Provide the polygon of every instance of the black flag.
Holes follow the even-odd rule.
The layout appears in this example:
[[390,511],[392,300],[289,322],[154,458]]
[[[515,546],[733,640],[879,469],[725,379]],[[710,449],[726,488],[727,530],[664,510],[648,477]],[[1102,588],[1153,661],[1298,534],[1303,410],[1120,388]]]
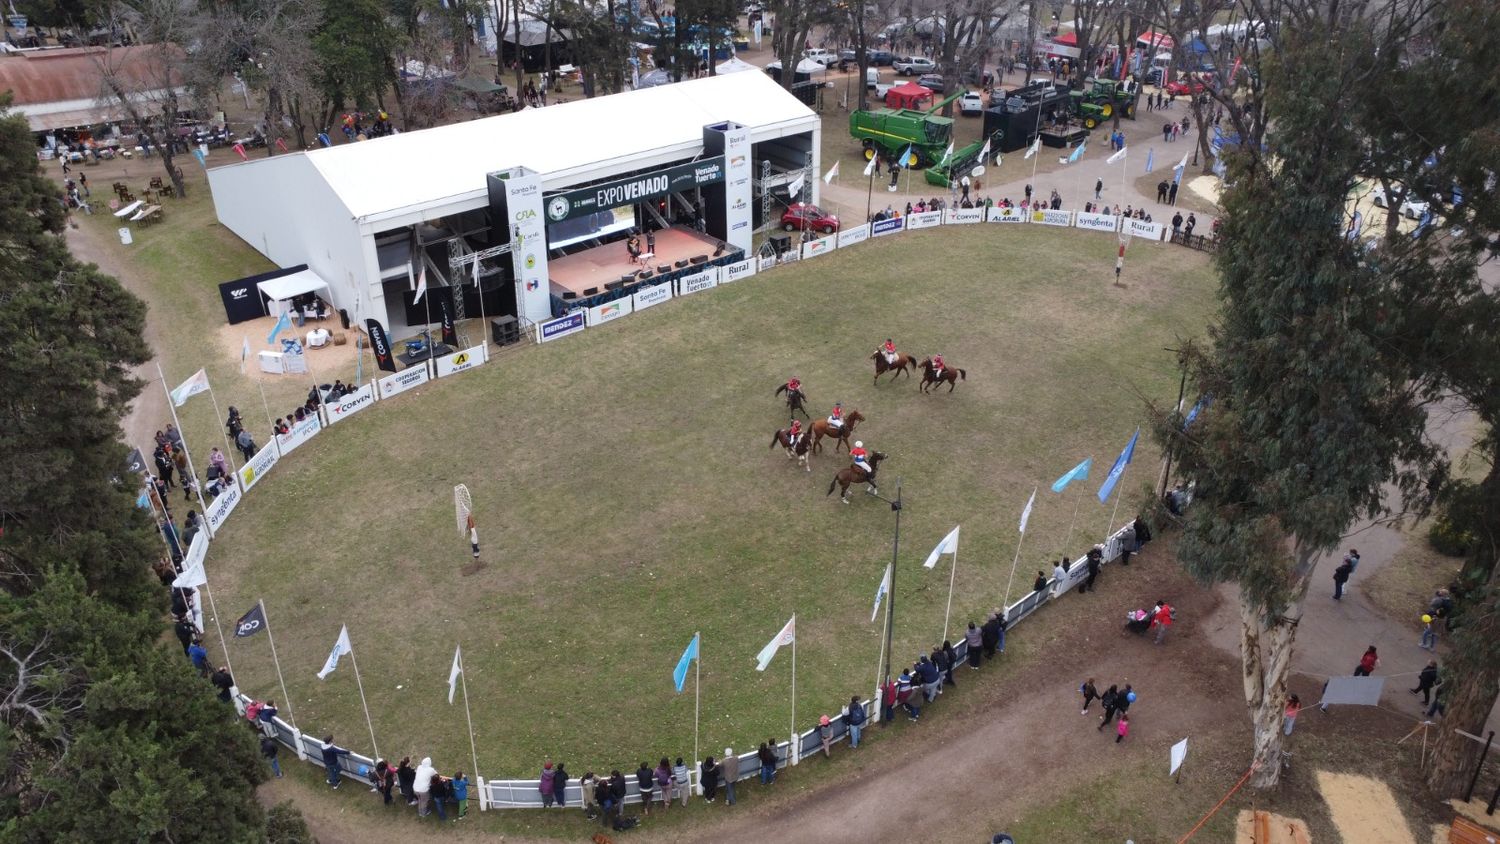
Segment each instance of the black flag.
[[454,287],[447,287],[447,292],[451,295],[445,296],[439,295],[434,298],[439,306],[440,314],[442,343],[457,348],[458,342],[452,314],[452,295],[454,295]]
[[391,353],[391,348],[386,334],[380,323],[375,318],[370,318],[366,321],[372,349],[379,369],[390,372],[396,372],[397,368]]
[[250,637],[264,630],[267,625],[262,605],[258,602],[255,607],[239,619],[236,623],[234,635],[238,638]]

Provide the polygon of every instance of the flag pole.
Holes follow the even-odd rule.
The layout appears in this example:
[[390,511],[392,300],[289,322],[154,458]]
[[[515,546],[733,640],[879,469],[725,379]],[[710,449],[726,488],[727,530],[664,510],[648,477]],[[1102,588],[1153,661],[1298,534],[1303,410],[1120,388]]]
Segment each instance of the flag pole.
[[957,544],[956,542],[953,554],[952,569],[950,573],[950,588],[947,601],[947,608],[945,611],[945,619],[942,640],[947,642],[948,636],[948,630],[951,614],[951,605],[956,577],[957,559]]
[[[233,470],[238,472],[238,468],[234,462],[233,454],[235,450],[231,445],[227,433],[227,426],[221,425],[221,432],[226,448],[225,454]],[[218,419],[223,418],[222,414],[217,404],[216,397],[210,383],[208,392],[215,411],[216,424]],[[182,428],[179,424],[179,432]]]
[[268,425],[272,430],[272,434],[273,438],[277,435],[273,419],[269,409],[268,403],[264,391],[263,384],[257,378],[257,384],[260,396],[262,400],[263,408],[266,415]]
[[1002,610],[1008,609],[1009,603],[1008,599],[1022,546],[1024,541],[1025,531],[1021,531],[1013,561],[1011,572],[1007,583],[1007,587],[1004,600],[1002,604]]
[[791,746],[789,756],[796,759],[800,754],[800,749],[797,745],[797,737],[795,713],[796,695],[796,643],[797,639],[795,627],[795,612],[792,617],[793,636],[792,649],[791,709]]
[[698,653],[695,662],[695,726],[694,753],[695,765],[699,757],[699,730],[700,708],[702,647],[701,642],[701,630],[695,633],[695,638],[698,642]]
[[[1120,501],[1124,493],[1121,489],[1116,497],[1116,501],[1112,511],[1105,535],[1106,541],[1113,531],[1113,523],[1118,510]],[[1117,481],[1118,486],[1118,480],[1123,480],[1124,472],[1128,470],[1129,463],[1127,462],[1121,470],[1120,477]]]
[[375,758],[380,758],[378,751],[378,744],[376,740],[360,675],[354,650],[351,641],[349,652],[353,666],[365,716],[372,741],[372,748]]
[[[880,713],[883,708],[883,693],[882,688],[883,682],[882,673],[884,666],[886,642],[886,638],[883,634],[889,623],[890,606],[887,606],[887,619],[883,620],[882,627],[882,635],[880,641],[879,657],[877,663],[876,690],[875,700],[877,701],[875,722],[880,720]],[[889,602],[889,594],[886,601]],[[892,578],[894,582],[894,572]]]
[[[156,364],[160,381],[167,398],[168,406],[180,439],[182,440],[184,453],[188,464],[188,468],[193,477],[193,486],[204,517],[204,526],[208,531],[209,538],[213,539],[213,531],[207,520],[207,507],[202,495],[202,487],[198,479],[191,455],[191,449],[187,447],[185,440],[185,433],[176,412],[176,404],[166,383],[164,375],[159,360]],[[209,391],[211,398],[213,394],[210,386]],[[166,502],[162,501],[164,508]]]
[[[1075,509],[1061,553],[1067,553],[1066,550],[1071,540],[1071,534],[1074,529],[1082,497],[1081,491],[1075,496]],[[1091,464],[1092,459],[1092,454],[1089,459]]]
[[462,684],[466,718],[471,746],[471,758],[474,768],[474,780],[480,784],[480,794],[484,794],[483,781],[478,771],[477,758],[477,747],[475,742],[466,683],[466,670],[462,664],[461,645],[458,652],[458,658],[460,670],[460,679]]
[[283,700],[287,707],[288,717],[294,728],[296,727],[294,714],[292,709],[290,696],[287,691],[279,662],[269,621],[262,599],[258,601],[262,616],[266,621],[266,628],[275,666],[283,696]]
[[224,636],[215,603],[205,578],[203,585],[203,590],[209,600],[211,610],[213,614],[216,627],[225,655],[226,668],[228,668],[232,677],[234,672],[227,645],[227,641]]

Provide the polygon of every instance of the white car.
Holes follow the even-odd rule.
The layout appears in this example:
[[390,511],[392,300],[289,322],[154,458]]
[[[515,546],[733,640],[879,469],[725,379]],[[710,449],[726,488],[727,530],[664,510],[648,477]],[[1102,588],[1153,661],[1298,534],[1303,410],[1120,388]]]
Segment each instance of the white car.
[[834,51],[822,48],[811,48],[804,52],[803,57],[823,65],[827,66],[838,61],[838,56]]
[[[1428,202],[1403,197],[1399,209],[1399,213],[1408,219],[1417,220],[1429,212],[1430,207]],[[1386,196],[1383,187],[1377,186],[1373,190],[1372,197],[1373,203],[1378,207],[1389,210]]]
[[937,68],[935,63],[930,59],[918,56],[898,56],[893,63],[894,70],[897,74],[906,76],[928,74],[935,73]]
[[969,91],[962,95],[957,102],[959,107],[960,113],[964,115],[979,115],[983,110],[983,98],[981,94],[977,92]]

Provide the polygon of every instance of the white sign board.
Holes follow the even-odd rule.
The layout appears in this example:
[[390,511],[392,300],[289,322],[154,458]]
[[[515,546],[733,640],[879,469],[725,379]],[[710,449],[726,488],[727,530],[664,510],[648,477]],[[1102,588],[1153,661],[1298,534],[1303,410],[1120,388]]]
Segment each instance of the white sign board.
[[211,530],[216,532],[239,502],[242,496],[241,488],[230,478],[227,482],[222,492],[214,499],[207,504],[205,519]]
[[425,361],[421,365],[385,376],[378,381],[379,394],[382,399],[386,399],[428,382],[430,376]]
[[1075,227],[1082,229],[1112,233],[1117,231],[1121,217],[1113,215],[1079,212],[1075,216]]
[[757,270],[756,263],[752,258],[722,266],[719,284],[728,284],[755,275]]
[[775,267],[777,262],[776,255],[768,255],[758,258],[758,271],[763,272]]
[[288,432],[277,436],[277,445],[282,457],[290,453],[321,431],[322,427],[321,419],[318,414],[312,413],[293,423]]
[[589,327],[594,327],[625,316],[633,312],[631,299],[618,299],[611,302],[587,308],[587,323]]
[[985,216],[985,208],[958,208],[956,209],[948,209],[945,213],[945,224],[971,224],[984,222]]
[[324,408],[327,414],[327,421],[330,426],[341,421],[374,404],[376,399],[373,385],[368,384],[360,389],[345,396],[337,402],[331,403],[325,403]]
[[905,229],[906,218],[894,217],[882,220],[878,220],[871,223],[871,236],[876,237],[890,235],[901,231]]
[[484,345],[479,345],[450,354],[436,359],[436,369],[438,377],[444,377],[456,374],[482,365],[487,362],[487,352]]
[[869,239],[870,235],[870,224],[866,224],[840,231],[837,236],[838,242],[838,247],[841,248],[863,242]]
[[1027,222],[1026,214],[1016,207],[1007,207],[993,206],[988,209],[987,218],[988,222],[1001,223],[1023,223]]
[[717,270],[711,270],[685,276],[678,280],[678,296],[684,296],[711,289],[717,285]]
[[248,492],[279,461],[280,453],[274,441],[266,445],[244,465],[240,467],[238,474],[244,490]]
[[586,312],[582,310],[576,310],[562,317],[542,322],[538,326],[538,342],[543,343],[584,330],[586,323]]
[[1188,739],[1184,738],[1172,746],[1170,753],[1170,766],[1169,775],[1175,775],[1185,760],[1188,744]]
[[632,296],[632,306],[634,311],[640,311],[669,300],[673,297],[672,287],[671,283],[662,283],[654,286],[645,288],[636,292]]
[[914,213],[906,217],[906,228],[913,230],[941,225],[943,217],[943,211],[927,211],[919,213]]
[[1067,227],[1072,225],[1072,214],[1068,210],[1056,209],[1034,208],[1031,213],[1031,222],[1046,225]]
[[1125,224],[1132,236],[1154,241],[1162,240],[1167,228],[1165,224],[1159,223],[1149,223],[1132,218],[1127,220]]
[[802,258],[809,259],[832,251],[837,248],[837,235],[831,235],[804,242],[802,246]]

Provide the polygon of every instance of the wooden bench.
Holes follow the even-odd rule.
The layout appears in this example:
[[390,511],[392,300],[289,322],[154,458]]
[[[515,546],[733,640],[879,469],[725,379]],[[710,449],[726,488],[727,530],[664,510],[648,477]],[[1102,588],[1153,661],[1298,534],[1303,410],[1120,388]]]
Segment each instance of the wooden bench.
[[1463,817],[1455,817],[1450,830],[1448,840],[1451,844],[1500,844],[1500,833],[1491,832]]

